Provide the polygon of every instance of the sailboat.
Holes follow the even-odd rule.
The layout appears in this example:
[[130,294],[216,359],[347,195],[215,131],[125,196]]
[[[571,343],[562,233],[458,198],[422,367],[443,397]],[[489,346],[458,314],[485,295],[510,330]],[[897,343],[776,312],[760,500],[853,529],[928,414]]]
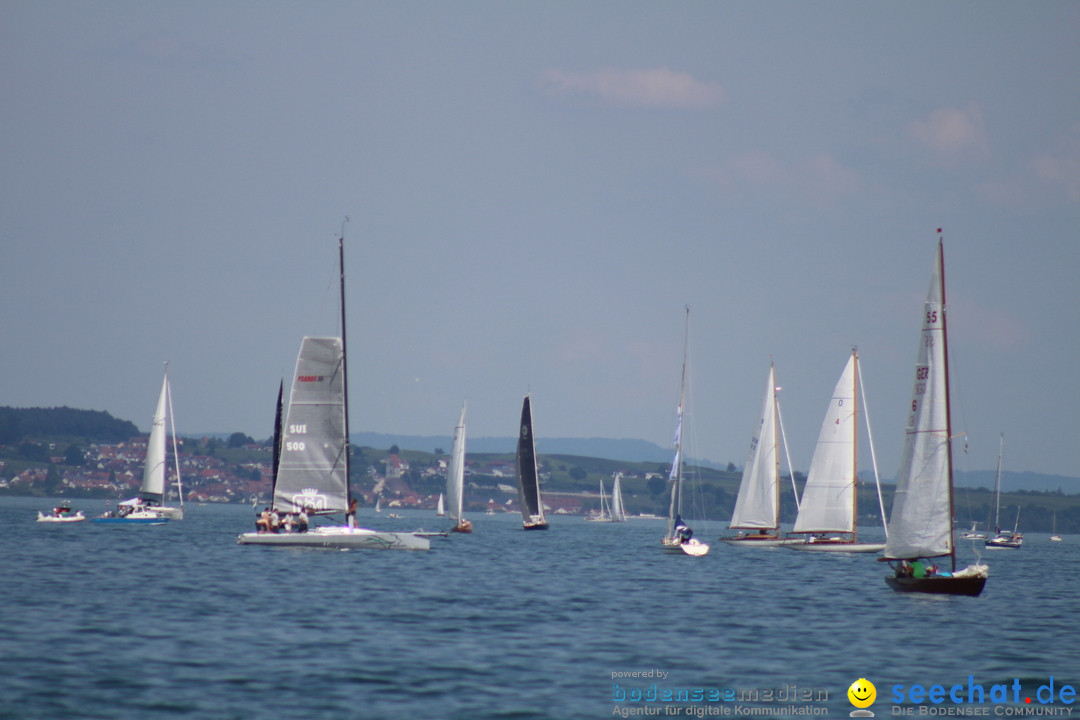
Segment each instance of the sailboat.
[[[183,498],[170,384],[168,376],[168,363],[166,363],[164,377],[149,436],[143,478],[138,495],[134,498],[120,502],[118,512],[108,512],[94,519],[94,523],[125,524],[162,524],[170,520],[183,520]],[[166,420],[170,421],[179,507],[169,507],[164,504],[168,496],[167,477],[167,449]]]
[[598,522],[626,522],[621,490],[621,473],[615,473],[612,493],[610,502],[606,496],[602,479],[600,483],[600,494],[601,504],[599,514],[586,518],[587,521]]
[[985,539],[985,546],[992,549],[1017,549],[1022,546],[1023,536],[1018,530],[1018,525],[1020,509],[1018,505],[1016,520],[1013,531],[1000,529],[1000,503],[1004,439],[1002,433],[999,443],[994,495],[994,527],[995,535]]
[[729,528],[740,531],[736,537],[721,537],[721,541],[727,544],[762,547],[775,547],[786,542],[779,534],[780,520],[780,479],[779,408],[774,366],[770,364],[767,387],[764,397],[759,421],[752,438]]
[[680,393],[674,437],[675,454],[669,477],[671,487],[668,520],[666,532],[661,542],[662,550],[671,553],[681,553],[692,556],[704,556],[709,552],[710,546],[693,537],[693,531],[681,518],[683,495],[683,425],[686,396],[686,383],[689,343],[689,306],[686,310],[684,350],[680,388]]
[[1056,527],[1056,511],[1054,511],[1052,518],[1052,533],[1049,539],[1052,542],[1061,542],[1062,540],[1061,536],[1057,534]]
[[530,395],[526,395],[523,402],[516,457],[518,480],[519,501],[525,530],[545,530],[549,527],[545,517],[536,457],[531,408]]
[[440,493],[437,503],[436,514],[439,517],[444,517],[446,514],[444,497],[444,493]]
[[282,396],[279,392],[278,421],[275,431],[275,446],[278,453],[273,475],[272,509],[265,514],[298,518],[301,531],[305,528],[307,519],[345,513],[346,525],[325,525],[298,532],[282,531],[268,520],[261,531],[240,534],[238,544],[254,545],[381,549],[428,550],[430,539],[419,534],[383,532],[357,527],[355,520],[356,499],[352,497],[349,479],[349,438],[346,347],[344,251],[342,234],[339,245],[341,316],[341,337],[305,337],[302,341],[293,378],[288,406],[282,423]]
[[621,485],[622,473],[616,473],[614,479],[611,500],[609,504],[610,515],[612,522],[626,522],[625,508],[622,494]]
[[[451,519],[455,521],[454,532],[467,533],[472,533],[472,523],[463,516],[464,470],[466,429],[465,424],[466,406],[463,404],[459,421],[455,428],[452,443],[451,458],[447,474],[446,496],[449,501],[449,514]],[[440,508],[442,501],[442,495],[440,495]]]
[[[976,596],[982,592],[988,575],[988,566],[976,563],[957,572],[954,534],[953,473],[951,453],[952,433],[950,413],[943,242],[940,236],[930,285],[922,314],[920,340],[904,448],[889,525],[889,533],[882,560],[890,563],[895,573],[884,579],[895,591]],[[930,558],[949,557],[950,570],[937,569]]]
[[810,534],[809,538],[801,542],[789,542],[784,546],[795,550],[825,552],[879,552],[885,547],[884,543],[859,543],[857,532],[857,460],[859,363],[857,350],[853,349],[835,388],[823,421],[803,492],[799,511],[791,534]]

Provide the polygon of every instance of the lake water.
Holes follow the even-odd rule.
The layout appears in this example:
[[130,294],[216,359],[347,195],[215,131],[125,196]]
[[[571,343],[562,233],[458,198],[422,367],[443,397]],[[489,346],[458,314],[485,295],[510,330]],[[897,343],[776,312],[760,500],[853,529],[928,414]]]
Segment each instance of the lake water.
[[[845,693],[854,680],[865,677],[877,687],[876,717],[893,716],[893,686],[964,685],[1022,687],[1020,705],[983,705],[990,718],[1015,711],[1071,709],[1080,718],[1078,703],[1024,704],[1043,685],[1080,687],[1077,634],[1080,624],[1080,543],[1075,535],[1051,544],[1045,535],[1027,534],[1022,550],[982,551],[992,570],[980,598],[897,595],[882,582],[888,568],[871,555],[821,556],[776,549],[728,547],[714,542],[711,554],[699,559],[660,553],[663,521],[635,520],[621,524],[586,523],[579,517],[553,516],[549,532],[522,532],[519,515],[473,516],[474,534],[433,540],[429,553],[279,549],[236,545],[236,535],[253,527],[250,506],[188,506],[186,520],[161,526],[51,525],[34,523],[36,510],[49,508],[49,500],[0,497],[4,587],[0,613],[0,718],[384,718],[388,719],[605,718],[627,711],[688,717],[846,717],[853,708]],[[428,513],[408,512],[400,519],[377,518],[370,509],[360,512],[361,524],[382,529],[445,529],[449,523]],[[714,541],[724,524],[697,525],[697,536]],[[100,513],[104,503],[86,500],[75,504],[89,515]],[[662,695],[686,691],[692,702],[663,702]],[[971,546],[961,542],[961,562],[973,559]]]

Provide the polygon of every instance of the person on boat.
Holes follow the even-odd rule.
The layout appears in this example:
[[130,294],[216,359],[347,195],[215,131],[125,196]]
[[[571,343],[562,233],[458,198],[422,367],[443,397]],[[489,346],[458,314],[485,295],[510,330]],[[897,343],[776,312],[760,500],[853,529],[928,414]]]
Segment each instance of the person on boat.
[[256,528],[257,532],[266,533],[270,532],[271,528],[270,521],[270,508],[266,507],[259,517],[256,520]]
[[678,513],[676,517],[674,530],[674,534],[680,544],[684,544],[689,543],[693,535],[693,530],[683,522],[680,515]]
[[306,533],[308,529],[308,524],[309,520],[306,508],[302,508],[297,516],[297,521],[296,525],[298,533]]
[[356,523],[355,516],[358,504],[358,499],[354,497],[350,501],[348,510],[346,515],[347,525],[351,528],[356,528]]

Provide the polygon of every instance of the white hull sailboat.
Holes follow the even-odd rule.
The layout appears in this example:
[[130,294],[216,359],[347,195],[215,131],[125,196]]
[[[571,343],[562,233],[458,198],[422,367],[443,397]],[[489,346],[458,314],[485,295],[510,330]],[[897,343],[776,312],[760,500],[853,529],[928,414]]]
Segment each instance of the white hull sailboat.
[[[165,373],[148,440],[146,457],[142,482],[137,497],[120,502],[118,510],[94,519],[94,523],[123,524],[162,524],[170,520],[183,520],[183,497],[170,382],[168,376],[168,362]],[[168,496],[167,465],[167,420],[172,432],[172,446],[174,459],[178,506],[173,508],[165,505]]]
[[989,549],[1017,549],[1022,546],[1023,536],[1018,529],[1020,509],[1018,506],[1016,520],[1012,531],[1000,529],[1000,506],[1002,471],[1002,464],[1004,444],[1004,439],[1002,433],[999,443],[994,495],[994,512],[993,525],[996,535],[985,539],[985,546]]
[[[984,589],[988,573],[987,565],[975,564],[957,572],[954,537],[953,474],[951,453],[952,435],[950,409],[943,243],[939,240],[932,278],[923,310],[920,340],[904,446],[889,525],[889,534],[882,560],[890,563],[895,573],[884,579],[894,591],[976,596]],[[932,559],[949,557],[950,569],[937,568]]]
[[540,486],[540,479],[537,465],[530,395],[526,395],[523,402],[516,457],[519,498],[524,530],[547,530],[549,526],[545,516],[544,507]]
[[853,349],[834,391],[823,421],[803,492],[800,507],[792,533],[809,535],[803,542],[793,541],[784,545],[789,549],[813,552],[879,552],[885,547],[884,543],[859,543],[857,532],[857,460],[859,364],[857,351]]
[[664,552],[694,556],[704,556],[709,552],[710,546],[693,537],[693,530],[682,520],[683,492],[683,471],[684,467],[683,448],[683,426],[686,397],[687,367],[689,352],[689,307],[686,307],[686,323],[679,403],[677,407],[676,429],[674,435],[675,455],[669,477],[671,487],[668,520],[665,534],[661,541],[661,546]]
[[[341,337],[305,337],[302,342],[293,379],[287,414],[282,422],[282,400],[280,394],[275,432],[275,465],[273,472],[272,508],[266,512],[259,531],[240,534],[238,544],[251,545],[359,549],[429,550],[431,540],[417,533],[384,532],[356,527],[355,512],[358,501],[352,497],[349,479],[349,441],[346,346],[344,253],[342,236],[339,243],[341,310]],[[307,528],[308,520],[345,513],[347,524]],[[269,518],[281,515],[299,522],[270,523]]]
[[739,531],[737,536],[719,538],[726,544],[752,547],[775,547],[783,544],[787,541],[780,536],[780,473],[779,410],[774,366],[770,364],[768,383],[764,397],[759,421],[753,434],[729,528]]
[[[464,477],[466,429],[465,423],[466,409],[464,402],[460,417],[455,429],[452,444],[451,459],[448,467],[446,495],[449,503],[449,516],[455,523],[452,531],[462,533],[472,533],[472,522],[464,518],[463,511]],[[442,501],[440,494],[440,506]]]

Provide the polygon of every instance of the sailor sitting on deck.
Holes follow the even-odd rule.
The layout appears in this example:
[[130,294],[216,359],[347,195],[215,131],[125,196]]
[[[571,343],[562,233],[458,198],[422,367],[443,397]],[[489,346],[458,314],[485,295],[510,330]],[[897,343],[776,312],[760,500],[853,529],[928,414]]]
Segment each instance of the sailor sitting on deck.
[[678,540],[681,545],[687,543],[691,540],[693,533],[692,529],[683,522],[680,515],[677,514],[675,520],[674,535]]

